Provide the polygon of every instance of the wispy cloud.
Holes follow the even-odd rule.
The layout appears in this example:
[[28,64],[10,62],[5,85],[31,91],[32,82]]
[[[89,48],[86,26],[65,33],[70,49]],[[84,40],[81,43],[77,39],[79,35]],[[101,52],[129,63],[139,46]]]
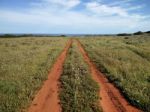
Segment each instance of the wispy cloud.
[[[150,27],[150,25],[146,26],[148,27],[143,27],[143,24],[150,23],[148,16],[144,16],[136,13],[130,13],[131,10],[135,10],[143,7],[144,6],[124,7],[117,5],[120,3],[114,3],[113,5],[101,3],[100,1],[88,2],[84,2],[80,0],[40,0],[37,2],[31,2],[30,5],[31,7],[26,10],[25,12],[21,11],[5,10],[0,9],[0,24],[4,22],[5,23],[7,24],[7,21],[10,25],[10,23],[15,24],[21,24],[26,27],[24,28],[28,28],[31,30],[36,27],[40,26],[37,32],[41,29],[45,29],[46,33],[48,29],[52,32],[65,33],[102,33],[106,32],[113,33],[127,31],[132,31],[139,28],[143,29],[149,27]],[[77,7],[82,5],[82,11],[80,11],[76,10]],[[124,0],[124,3],[128,3],[132,0],[128,0],[125,2]],[[1,30],[3,26],[1,24],[0,28]]]
[[[129,11],[134,10],[140,9],[144,7],[146,5],[139,5],[133,6],[123,7],[119,5],[116,4],[124,3],[128,3],[132,0],[128,0],[126,1],[121,1],[110,4],[103,4],[100,2],[90,2],[86,3],[86,7],[88,10],[93,12],[97,14],[97,15],[104,16],[110,16],[114,15],[125,16],[132,16]],[[132,14],[135,15],[141,16],[142,15],[136,14]],[[115,4],[117,5],[114,5]]]
[[60,8],[60,10],[69,9],[70,9],[78,5],[78,3],[79,5],[81,1],[79,0],[41,0],[38,2],[32,2],[31,5],[36,6],[34,8],[38,7],[39,8],[43,8],[44,7],[53,9],[51,8]]
[[123,9],[123,8],[116,6],[110,6],[106,5],[96,2],[90,2],[86,4],[86,8],[90,11],[91,11],[101,16],[114,15],[114,14],[122,16],[127,16],[127,14],[126,10]]
[[124,8],[124,10],[129,11],[133,10],[137,10],[141,9],[145,7],[145,4],[136,5],[132,5],[132,3],[136,0],[120,0],[122,1],[118,1],[108,4],[110,6],[116,6]]
[[121,0],[111,3],[111,5],[123,5],[121,4],[127,5],[136,0]]

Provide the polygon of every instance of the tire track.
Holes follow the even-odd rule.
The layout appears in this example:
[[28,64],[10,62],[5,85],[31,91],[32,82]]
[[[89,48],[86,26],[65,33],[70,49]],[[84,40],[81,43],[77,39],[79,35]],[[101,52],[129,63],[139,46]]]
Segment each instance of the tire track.
[[100,88],[99,95],[101,98],[100,102],[100,106],[101,106],[104,112],[143,112],[140,110],[135,107],[134,107],[128,103],[126,99],[122,96],[118,89],[112,84],[111,84],[105,76],[105,75],[100,72],[96,67],[95,65],[90,59],[88,55],[84,49],[82,45],[79,40],[76,40],[76,41],[78,44],[79,49],[88,65],[89,65],[89,67],[91,71],[93,79],[99,84]]
[[29,108],[28,112],[61,112],[61,107],[59,103],[60,103],[58,96],[59,87],[58,87],[60,75],[61,75],[63,67],[63,64],[67,56],[67,53],[72,43],[72,40],[70,40],[68,41],[66,46],[62,52],[58,57],[56,61],[51,69],[49,74],[48,77],[48,78],[44,83],[42,87],[36,95],[34,99]]

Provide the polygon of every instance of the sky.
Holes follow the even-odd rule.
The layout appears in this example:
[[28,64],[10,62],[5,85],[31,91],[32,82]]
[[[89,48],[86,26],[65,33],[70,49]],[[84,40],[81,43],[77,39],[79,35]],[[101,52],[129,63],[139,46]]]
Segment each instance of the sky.
[[58,33],[65,34],[106,34],[125,33],[123,32],[129,33],[139,31],[146,31],[150,30],[150,0],[0,0],[0,33],[35,33],[58,34]]

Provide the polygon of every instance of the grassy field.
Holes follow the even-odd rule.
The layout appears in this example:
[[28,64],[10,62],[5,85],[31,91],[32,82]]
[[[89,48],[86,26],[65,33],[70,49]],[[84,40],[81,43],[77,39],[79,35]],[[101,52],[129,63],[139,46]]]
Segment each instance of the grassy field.
[[143,35],[139,36],[133,36],[127,37],[129,36],[121,37],[111,37],[111,36],[107,38],[106,37],[94,38],[86,38],[80,39],[81,42],[85,48],[93,62],[95,63],[99,70],[101,70],[109,79],[111,81],[118,87],[129,101],[134,105],[135,105],[145,111],[150,112],[150,88],[150,40],[150,36],[146,35]]
[[[40,88],[43,83],[43,81],[47,79],[48,72],[55,61],[56,57],[58,56],[65,46],[68,39],[66,38],[56,38],[41,37],[37,38],[31,37],[24,37],[20,38],[0,38],[0,112],[25,112],[34,96]],[[89,56],[96,65],[98,69],[104,73],[108,78],[108,79],[116,85],[130,102],[146,112],[150,112],[150,88],[150,35],[138,35],[136,36],[106,36],[95,38],[92,37],[80,38],[79,39],[83,45]],[[85,63],[83,58],[77,46],[77,42],[73,42],[73,44],[69,50],[68,55],[63,67],[63,72],[60,78],[60,94],[59,92],[60,102],[61,106],[64,112],[101,112],[102,110],[98,103],[99,96],[97,94],[100,88],[97,84],[91,77],[88,65]]]
[[40,38],[32,38],[26,37],[28,38],[0,38],[0,112],[14,112],[25,111],[36,92],[41,86],[43,81],[46,80],[49,71],[56,58],[60,53],[65,46],[67,39],[61,38],[48,38],[44,37]]
[[99,88],[96,82],[92,79],[90,74],[88,70],[88,67],[84,61],[82,56],[77,47],[77,45],[78,44],[74,43],[73,44],[69,51],[68,56],[64,65],[64,69],[60,79],[61,84],[60,97],[63,112],[100,112],[101,110],[98,106],[98,101],[99,97],[98,94]]

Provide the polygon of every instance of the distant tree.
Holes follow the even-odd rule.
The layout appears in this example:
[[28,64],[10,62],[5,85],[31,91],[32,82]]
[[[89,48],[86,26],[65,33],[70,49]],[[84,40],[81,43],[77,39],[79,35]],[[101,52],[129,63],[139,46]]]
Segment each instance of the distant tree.
[[131,36],[133,34],[123,33],[119,33],[121,34],[117,34],[117,36]]
[[142,35],[144,33],[141,31],[137,31],[139,32],[135,32],[134,35]]
[[13,37],[15,35],[9,34],[5,34],[4,37]]
[[146,31],[145,33],[150,33],[150,31]]
[[11,38],[16,37],[16,35],[10,34],[5,34],[3,35],[0,36],[2,38]]
[[66,35],[59,35],[62,37],[66,37]]

